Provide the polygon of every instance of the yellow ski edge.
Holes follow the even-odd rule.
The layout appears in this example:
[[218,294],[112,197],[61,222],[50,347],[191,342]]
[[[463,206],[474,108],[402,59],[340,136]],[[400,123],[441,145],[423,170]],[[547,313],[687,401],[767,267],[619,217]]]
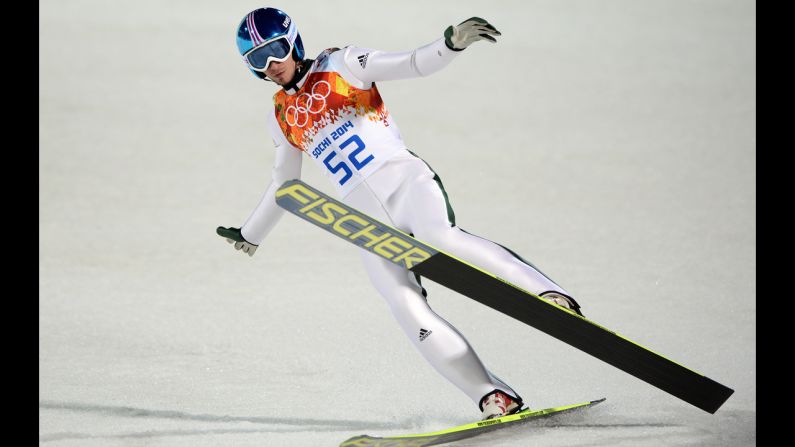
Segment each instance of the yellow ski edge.
[[437,436],[462,431],[488,426],[501,424],[515,421],[531,417],[536,417],[545,415],[597,404],[605,400],[603,397],[602,399],[581,403],[558,407],[554,407],[540,410],[525,410],[515,414],[458,426],[444,430],[420,434],[396,436],[397,437],[386,437],[380,438],[385,440]]

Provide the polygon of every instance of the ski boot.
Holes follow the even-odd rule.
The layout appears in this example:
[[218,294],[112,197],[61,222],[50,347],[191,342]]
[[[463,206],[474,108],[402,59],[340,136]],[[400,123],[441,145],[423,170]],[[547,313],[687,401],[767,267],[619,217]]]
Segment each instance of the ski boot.
[[539,295],[539,297],[543,298],[557,305],[571,310],[578,314],[578,315],[583,316],[580,310],[580,307],[573,298],[558,292],[551,291],[547,291]]
[[480,407],[482,411],[482,420],[486,420],[500,417],[516,413],[522,410],[523,403],[521,398],[513,398],[507,394],[499,390],[495,390],[481,398]]

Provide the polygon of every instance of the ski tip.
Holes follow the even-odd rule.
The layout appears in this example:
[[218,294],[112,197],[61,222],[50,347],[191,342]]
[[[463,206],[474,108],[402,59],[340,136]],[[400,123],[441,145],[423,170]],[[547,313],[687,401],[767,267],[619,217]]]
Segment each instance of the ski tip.
[[342,442],[338,447],[367,447],[392,446],[403,445],[401,444],[394,444],[392,443],[384,444],[385,441],[384,438],[376,437],[363,434],[364,435],[355,436],[348,439]]
[[590,404],[593,405],[600,403],[605,401],[607,399],[604,397],[599,399],[591,401]]

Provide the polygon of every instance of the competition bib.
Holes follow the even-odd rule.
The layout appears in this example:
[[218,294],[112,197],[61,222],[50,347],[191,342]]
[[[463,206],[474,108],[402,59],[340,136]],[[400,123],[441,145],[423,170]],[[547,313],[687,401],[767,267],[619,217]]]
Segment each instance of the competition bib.
[[277,122],[287,141],[307,154],[318,166],[337,188],[343,197],[382,164],[405,147],[397,127],[386,108],[375,84],[369,89],[359,89],[351,85],[335,70],[328,57],[329,52],[325,52],[319,57],[301,89],[291,96],[282,89],[274,95],[275,113]]

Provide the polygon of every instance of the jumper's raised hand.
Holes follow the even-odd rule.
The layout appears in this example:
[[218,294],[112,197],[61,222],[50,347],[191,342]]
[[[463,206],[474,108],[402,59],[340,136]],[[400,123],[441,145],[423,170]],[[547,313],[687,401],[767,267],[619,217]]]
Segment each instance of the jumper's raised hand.
[[462,22],[456,26],[451,25],[444,31],[445,42],[448,48],[457,51],[461,51],[474,42],[480,40],[486,40],[496,44],[496,40],[493,36],[500,36],[501,34],[496,28],[483,19],[478,17],[472,17]]

